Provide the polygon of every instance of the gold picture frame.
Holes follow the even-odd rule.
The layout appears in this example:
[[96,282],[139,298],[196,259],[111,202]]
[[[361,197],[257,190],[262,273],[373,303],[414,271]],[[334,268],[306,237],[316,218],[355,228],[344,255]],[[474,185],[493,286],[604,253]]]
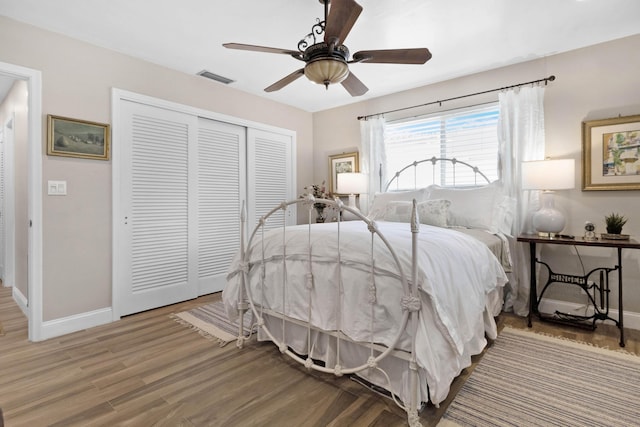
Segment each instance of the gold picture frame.
[[110,154],[110,125],[106,124],[52,115],[47,115],[47,155],[103,160],[109,160]]
[[337,174],[340,173],[359,172],[359,155],[357,151],[353,152],[333,155],[329,156],[329,192],[336,196],[344,195],[337,192]]
[[640,190],[640,115],[630,116],[582,122],[583,155],[582,191],[599,190]]

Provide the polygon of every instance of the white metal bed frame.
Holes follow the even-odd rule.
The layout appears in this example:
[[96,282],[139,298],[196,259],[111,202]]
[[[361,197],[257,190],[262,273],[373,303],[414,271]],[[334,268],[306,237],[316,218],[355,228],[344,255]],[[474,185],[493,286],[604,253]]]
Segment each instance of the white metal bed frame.
[[[443,162],[451,163],[453,168],[453,181],[452,186],[456,188],[456,167],[458,163],[469,168],[474,172],[474,185],[478,185],[478,177],[484,178],[485,183],[490,183],[489,178],[479,170],[479,168],[468,163],[454,158],[438,158],[434,156],[432,158],[415,161],[396,172],[381,191],[388,191],[394,181],[398,182],[399,175],[413,167],[414,171],[414,188],[417,188],[417,177],[419,176],[417,172],[417,167],[422,164],[429,162],[432,164],[432,182],[435,182],[436,163]],[[382,165],[380,165],[379,173],[380,175],[380,184],[382,188],[382,176],[383,174]]]
[[[367,218],[358,210],[347,206],[340,200],[317,199],[310,195],[304,198],[283,202],[262,217],[250,236],[249,241],[245,244],[246,213],[243,205],[241,217],[241,245],[240,252],[242,273],[238,303],[239,334],[236,346],[242,348],[250,336],[244,336],[244,312],[251,310],[258,326],[279,349],[283,353],[309,369],[341,376],[347,374],[355,374],[364,370],[375,369],[382,373],[387,380],[391,396],[396,404],[406,411],[409,427],[421,426],[418,409],[422,403],[418,388],[419,375],[415,352],[415,339],[421,306],[417,288],[417,263],[418,235],[420,227],[416,200],[413,204],[410,226],[412,235],[412,249],[411,280],[407,279],[396,254],[386,238],[379,231],[375,222]],[[311,325],[311,290],[315,284],[311,268],[311,244],[308,252],[309,268],[305,283],[293,286],[305,286],[308,292],[307,311],[309,317],[306,323],[266,308],[255,302],[249,284],[250,267],[247,249],[258,236],[264,241],[265,226],[271,216],[281,210],[286,213],[287,209],[303,204],[309,209],[309,239],[313,219],[314,205],[319,203],[336,208],[339,213],[348,212],[358,220],[365,222],[370,233],[372,246],[376,236],[382,241],[394,260],[399,274],[404,296],[401,300],[403,315],[401,325],[391,345],[387,346],[374,342],[373,331],[373,309],[376,303],[376,290],[373,275],[374,256],[371,250],[371,267],[368,303],[371,307],[370,341],[366,343],[362,342],[355,343],[369,349],[369,357],[357,366],[345,367],[340,365],[340,342],[354,342],[341,331],[339,323],[337,330],[328,331],[319,329]],[[386,372],[379,367],[380,361],[390,356],[407,360],[410,372],[410,402],[400,402],[397,392],[391,390],[391,383]],[[312,330],[333,336],[336,340],[336,364],[332,367],[317,362],[310,357],[312,346],[311,342]],[[284,341],[287,321],[307,328],[307,356],[304,358],[290,349]],[[392,182],[401,172],[424,162],[431,162],[434,167],[437,161],[448,161],[454,164],[460,163],[471,168],[488,182],[488,178],[475,167],[455,159],[431,158],[411,164],[397,172],[385,188],[388,189]],[[282,319],[282,340],[277,339],[265,323],[264,314]],[[410,352],[395,349],[396,345],[405,331],[412,337]],[[264,243],[262,244],[262,261],[259,269],[260,279],[260,286],[264,286],[265,274]],[[340,295],[342,287],[342,276],[339,272],[340,282],[338,288],[338,309],[342,310]],[[283,300],[286,294],[287,279],[283,273]],[[337,237],[339,245],[341,215],[338,215]],[[342,267],[339,250],[336,259],[338,270]],[[283,263],[286,263],[286,245],[283,245]],[[287,232],[286,224],[282,229],[283,243]]]

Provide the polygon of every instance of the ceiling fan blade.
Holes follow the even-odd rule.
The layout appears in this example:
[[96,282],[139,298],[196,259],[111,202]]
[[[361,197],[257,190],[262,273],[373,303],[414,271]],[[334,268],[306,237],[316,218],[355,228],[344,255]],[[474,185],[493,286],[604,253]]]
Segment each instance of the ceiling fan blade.
[[334,43],[336,46],[344,43],[345,39],[351,30],[363,9],[360,5],[353,0],[331,0],[329,13],[326,19],[324,42],[328,44]]
[[267,92],[271,92],[276,91],[282,88],[296,80],[304,74],[304,68],[297,70],[283,78],[275,83],[264,89],[266,93]]
[[427,48],[416,48],[414,49],[401,49],[379,50],[360,51],[355,53],[352,57],[354,62],[381,63],[412,64],[425,64],[432,56],[430,52]]
[[301,52],[292,50],[261,46],[245,44],[235,43],[226,43],[222,45],[227,48],[232,49],[263,52],[270,53],[283,54],[295,56],[301,56]]
[[366,93],[368,89],[351,71],[347,78],[341,82],[344,88],[353,96],[360,96]]

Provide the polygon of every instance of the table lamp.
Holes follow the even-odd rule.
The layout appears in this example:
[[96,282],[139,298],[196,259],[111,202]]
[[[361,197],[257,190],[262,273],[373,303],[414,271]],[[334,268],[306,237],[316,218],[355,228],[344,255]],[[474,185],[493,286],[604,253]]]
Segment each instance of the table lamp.
[[348,206],[355,209],[358,209],[356,202],[356,196],[367,191],[367,176],[362,173],[337,173],[337,192],[341,194],[349,194],[349,199]]
[[554,207],[554,190],[560,190],[571,189],[575,188],[575,163],[574,159],[549,159],[545,160],[522,162],[522,190],[542,190],[541,199],[541,206],[539,210],[534,213],[532,219],[534,228],[540,236],[553,237],[562,231],[565,225],[565,219],[563,214]]

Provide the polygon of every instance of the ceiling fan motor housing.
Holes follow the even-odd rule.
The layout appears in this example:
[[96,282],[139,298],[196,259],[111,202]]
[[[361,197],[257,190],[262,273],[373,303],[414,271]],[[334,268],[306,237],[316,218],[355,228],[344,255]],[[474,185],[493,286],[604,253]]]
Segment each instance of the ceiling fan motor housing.
[[309,46],[304,52],[303,59],[306,63],[304,73],[307,78],[315,83],[322,84],[326,87],[330,84],[340,83],[348,77],[349,73],[347,59],[349,56],[349,51],[347,47],[343,45],[335,46],[332,49],[328,44],[323,42]]

